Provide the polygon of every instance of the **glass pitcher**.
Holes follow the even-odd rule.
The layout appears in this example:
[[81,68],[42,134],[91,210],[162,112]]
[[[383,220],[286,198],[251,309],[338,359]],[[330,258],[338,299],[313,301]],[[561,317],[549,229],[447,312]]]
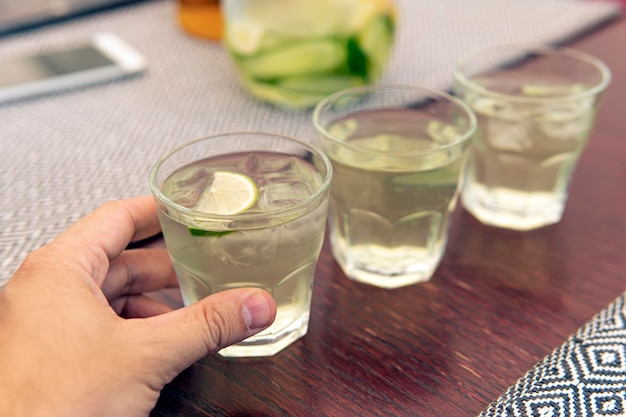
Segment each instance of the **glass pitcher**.
[[375,82],[380,78],[387,63],[394,40],[396,17],[396,10],[393,0],[221,0],[225,19],[224,44],[238,68],[243,84],[253,96],[287,109],[309,109],[326,96],[341,89]]

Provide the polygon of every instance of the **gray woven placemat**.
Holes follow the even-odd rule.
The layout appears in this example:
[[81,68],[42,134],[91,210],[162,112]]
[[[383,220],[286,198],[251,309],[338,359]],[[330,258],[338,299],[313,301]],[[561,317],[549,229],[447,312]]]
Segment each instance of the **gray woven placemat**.
[[622,295],[590,320],[565,342],[537,364],[485,410],[478,417],[617,417],[626,415],[626,323],[625,308],[626,296]]
[[[31,51],[70,43],[99,31],[115,32],[147,57],[150,69],[144,76],[57,95],[0,106],[0,286],[4,284],[27,254],[49,240],[77,219],[107,200],[148,193],[147,178],[151,164],[167,150],[190,139],[225,131],[258,130],[287,134],[308,140],[314,137],[308,114],[290,114],[254,101],[240,87],[231,63],[221,45],[192,38],[180,30],[176,22],[176,3],[172,1],[154,1],[0,39],[0,55]],[[610,4],[578,1],[530,0],[398,0],[400,19],[396,49],[384,81],[396,83],[410,83],[445,89],[451,84],[451,68],[456,58],[467,50],[495,42],[557,42],[599,23],[614,15],[618,9]]]

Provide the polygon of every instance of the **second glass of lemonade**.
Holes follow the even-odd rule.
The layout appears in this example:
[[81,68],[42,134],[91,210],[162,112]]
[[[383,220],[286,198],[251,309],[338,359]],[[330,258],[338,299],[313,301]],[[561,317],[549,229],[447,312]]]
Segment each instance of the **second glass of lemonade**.
[[216,292],[242,287],[258,287],[270,292],[277,305],[277,315],[274,323],[266,330],[219,352],[222,356],[239,357],[271,356],[307,333],[314,273],[324,236],[332,167],[327,157],[313,146],[291,138],[266,133],[230,133],[197,140],[175,149],[156,163],[151,172],[150,185],[157,202],[159,217],[166,245],[178,277],[184,302],[188,305]]
[[313,115],[321,146],[333,162],[334,174],[331,196],[329,232],[333,255],[349,278],[384,288],[394,288],[429,280],[442,259],[446,246],[451,214],[454,210],[471,136],[476,128],[475,116],[463,102],[447,94],[419,87],[378,85],[347,89],[330,96],[318,104]]

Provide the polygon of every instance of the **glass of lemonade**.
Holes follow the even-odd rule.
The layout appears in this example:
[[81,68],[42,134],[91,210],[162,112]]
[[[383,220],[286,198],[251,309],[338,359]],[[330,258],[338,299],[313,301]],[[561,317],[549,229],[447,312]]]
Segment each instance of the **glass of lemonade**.
[[517,230],[528,230],[560,222],[567,198],[569,184],[579,158],[585,147],[596,117],[601,96],[610,81],[610,72],[606,65],[594,57],[571,49],[536,46],[507,45],[494,47],[468,54],[459,61],[455,70],[455,91],[477,114],[478,124],[461,198],[463,206],[479,220],[488,225]]
[[451,214],[454,210],[471,137],[476,127],[475,116],[462,101],[442,92],[411,86],[387,86],[382,85],[352,88],[333,94],[319,103],[313,113],[313,120],[321,146],[333,163],[334,172],[329,213],[330,238],[333,255],[349,278],[384,288],[394,288],[429,280],[439,264],[445,251]]
[[224,43],[240,73],[243,83],[252,94],[258,98],[288,109],[303,109],[312,107],[324,97],[341,89],[376,82],[382,74],[388,60],[394,39],[396,18],[393,0],[224,0],[222,4],[225,16]]
[[188,305],[216,292],[242,287],[258,287],[270,292],[277,305],[277,315],[274,323],[266,330],[219,352],[222,356],[237,357],[271,356],[306,334],[308,327],[310,305],[315,267],[323,243],[332,167],[327,157],[313,146],[295,139],[266,133],[229,133],[201,139],[184,145],[167,154],[155,164],[151,172],[150,185],[157,202],[164,239],[179,281],[184,302]]

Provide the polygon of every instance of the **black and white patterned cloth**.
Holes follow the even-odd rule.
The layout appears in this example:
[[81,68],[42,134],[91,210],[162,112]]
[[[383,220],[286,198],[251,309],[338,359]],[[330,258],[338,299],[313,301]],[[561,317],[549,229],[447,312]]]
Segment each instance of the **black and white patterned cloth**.
[[626,296],[624,294],[595,316],[564,343],[537,364],[485,410],[479,417],[615,417],[626,416]]

